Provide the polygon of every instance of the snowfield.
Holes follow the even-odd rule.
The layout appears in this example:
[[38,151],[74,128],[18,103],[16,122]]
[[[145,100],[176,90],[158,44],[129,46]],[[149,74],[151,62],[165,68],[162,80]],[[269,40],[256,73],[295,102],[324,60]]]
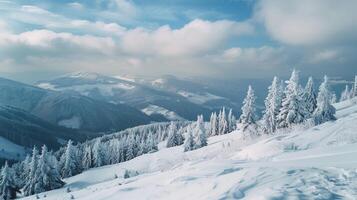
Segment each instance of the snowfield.
[[[335,104],[338,120],[309,128],[300,127],[289,133],[281,133],[271,136],[265,136],[249,139],[244,139],[239,131],[220,136],[210,137],[208,146],[189,152],[183,152],[183,147],[163,148],[157,152],[140,156],[132,160],[114,165],[92,169],[76,176],[66,179],[66,187],[38,195],[41,199],[46,195],[46,199],[70,199],[72,194],[74,199],[97,200],[140,199],[196,199],[249,199],[253,200],[266,199],[357,199],[357,103],[350,101]],[[124,179],[125,170],[131,171],[132,177]],[[35,199],[34,195],[24,199]],[[65,191],[70,187],[70,193]]]

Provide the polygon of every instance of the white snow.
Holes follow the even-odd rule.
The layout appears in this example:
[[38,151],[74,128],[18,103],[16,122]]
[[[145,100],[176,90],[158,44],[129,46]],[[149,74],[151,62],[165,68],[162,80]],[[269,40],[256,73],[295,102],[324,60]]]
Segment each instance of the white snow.
[[186,98],[193,103],[198,104],[203,104],[209,101],[214,100],[220,99],[224,99],[225,98],[215,95],[214,95],[210,93],[205,93],[201,94],[188,92],[186,91],[181,90],[177,92],[180,95]]
[[25,157],[26,152],[25,148],[10,141],[0,136],[0,158],[13,159],[21,159]]
[[[210,137],[208,146],[189,152],[183,152],[183,147],[164,148],[155,153],[143,155],[132,160],[114,165],[93,169],[65,180],[67,184],[64,188],[52,191],[46,192],[46,199],[68,199],[72,194],[75,199],[94,200],[141,199],[193,199],[197,200],[216,199],[247,199],[251,200],[272,199],[357,199],[357,104],[349,100],[335,105],[337,109],[337,120],[309,128],[301,127],[289,133],[281,133],[271,136],[266,136],[250,139],[244,139],[239,131],[235,131],[226,135]],[[139,175],[126,179],[122,177],[125,170],[137,171]],[[70,187],[72,192],[66,194],[66,187]],[[33,195],[25,199],[34,199]],[[115,173],[119,178],[115,179]]]
[[163,115],[166,119],[171,120],[184,120],[184,118],[183,118],[174,112],[166,109],[166,108],[161,107],[156,105],[150,105],[145,108],[141,110],[144,113],[150,116],[150,115],[157,114]]
[[124,80],[130,82],[135,82],[135,79],[133,78],[131,78],[127,76],[116,75],[115,77],[114,75],[114,78]]
[[65,119],[58,122],[58,125],[61,126],[74,129],[79,129],[81,126],[81,118],[77,116],[74,116],[68,119]]
[[42,82],[44,83],[39,83],[37,86],[44,89],[52,90],[56,90],[56,86],[51,84],[52,83]]

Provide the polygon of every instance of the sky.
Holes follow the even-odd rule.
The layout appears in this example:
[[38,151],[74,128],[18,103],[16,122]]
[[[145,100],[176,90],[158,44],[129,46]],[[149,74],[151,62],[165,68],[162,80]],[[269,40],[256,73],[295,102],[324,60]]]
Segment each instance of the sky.
[[189,0],[80,0],[76,1],[68,0],[0,0],[0,76],[26,81],[33,81],[75,71],[86,71],[112,75],[127,75],[156,76],[168,74],[184,77],[191,76],[210,77],[227,79],[244,78],[268,78],[274,75],[288,75],[294,67],[304,75],[322,76],[326,74],[330,76],[351,79],[357,72],[357,0],[351,0]]

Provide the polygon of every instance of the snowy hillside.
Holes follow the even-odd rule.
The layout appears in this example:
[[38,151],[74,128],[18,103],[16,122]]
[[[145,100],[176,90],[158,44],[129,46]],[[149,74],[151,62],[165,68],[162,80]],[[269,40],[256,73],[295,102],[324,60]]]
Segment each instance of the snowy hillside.
[[[92,169],[83,173],[64,180],[67,184],[64,188],[39,194],[40,199],[46,194],[46,199],[68,199],[72,196],[76,199],[94,200],[125,199],[248,199],[357,199],[357,108],[356,99],[335,104],[337,120],[309,128],[301,126],[288,133],[278,133],[272,136],[264,136],[254,139],[243,139],[239,130],[225,135],[210,137],[207,146],[193,151],[183,152],[183,147],[162,148],[157,152],[140,156],[124,163]],[[131,177],[124,179],[124,171],[130,172]],[[31,196],[24,199],[35,199]],[[70,192],[65,192],[69,188]]]

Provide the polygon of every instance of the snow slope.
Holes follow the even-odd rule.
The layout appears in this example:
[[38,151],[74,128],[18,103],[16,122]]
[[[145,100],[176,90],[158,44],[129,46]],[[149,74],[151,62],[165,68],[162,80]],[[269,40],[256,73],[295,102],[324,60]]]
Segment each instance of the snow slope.
[[[261,199],[357,199],[357,102],[348,101],[336,104],[338,120],[310,128],[300,127],[287,134],[282,133],[271,136],[264,136],[254,139],[243,139],[239,131],[224,135],[209,138],[209,146],[190,152],[183,152],[183,147],[165,148],[155,153],[144,155],[124,163],[93,169],[65,180],[67,184],[64,188],[53,191],[46,192],[46,199],[69,199],[71,194],[76,199],[94,200],[143,199],[248,199],[256,200]],[[133,174],[137,173],[139,175],[124,179],[123,175],[125,170],[130,170]],[[71,189],[71,193],[66,193],[66,187]],[[34,197],[28,197],[25,199],[34,199]]]

